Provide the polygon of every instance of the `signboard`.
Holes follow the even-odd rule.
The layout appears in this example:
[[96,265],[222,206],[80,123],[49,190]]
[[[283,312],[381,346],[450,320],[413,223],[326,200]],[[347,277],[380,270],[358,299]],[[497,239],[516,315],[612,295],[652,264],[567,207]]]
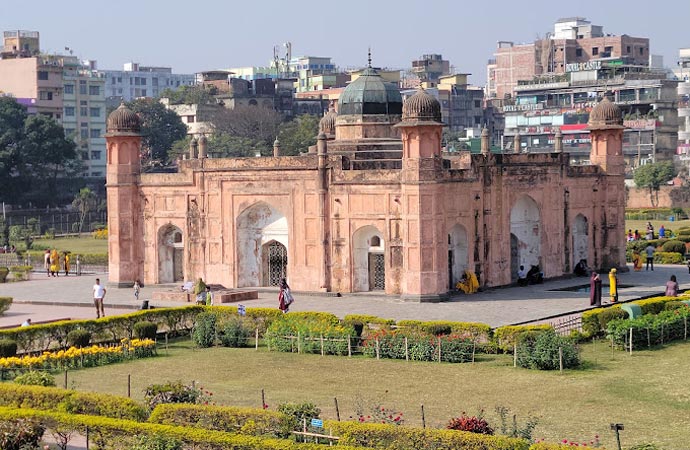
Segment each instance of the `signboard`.
[[588,71],[597,70],[601,69],[602,65],[602,61],[589,61],[587,62],[566,64],[565,72],[571,72]]
[[239,304],[237,305],[238,315],[241,316],[245,316],[246,314],[246,309],[245,305]]
[[637,119],[635,120],[625,120],[623,125],[627,128],[638,130],[654,130],[657,124],[656,120],[652,119]]
[[318,419],[312,418],[311,421],[311,426],[315,428],[323,428],[323,421],[322,419]]
[[539,110],[544,109],[543,103],[534,103],[530,104],[525,104],[507,105],[503,106],[503,112],[528,111]]

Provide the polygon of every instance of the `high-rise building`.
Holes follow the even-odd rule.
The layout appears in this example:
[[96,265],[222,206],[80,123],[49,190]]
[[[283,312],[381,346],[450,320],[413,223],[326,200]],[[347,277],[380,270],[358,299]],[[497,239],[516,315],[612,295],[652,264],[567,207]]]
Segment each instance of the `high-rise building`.
[[130,101],[137,98],[146,97],[157,97],[166,89],[176,90],[183,86],[190,86],[195,84],[195,74],[175,74],[170,67],[143,66],[138,63],[130,62],[124,64],[123,70],[101,70],[105,77],[106,100],[109,107],[115,107],[122,101]]
[[494,76],[490,78],[492,86],[487,88],[487,93],[490,98],[502,99],[513,94],[519,80],[530,80],[535,76],[548,73],[565,73],[567,69],[598,60],[605,60],[611,58],[624,60],[626,64],[648,66],[650,58],[649,39],[625,35],[616,36],[604,33],[602,26],[594,25],[582,17],[562,18],[555,23],[553,32],[548,32],[545,38],[530,43],[516,44],[510,41],[499,41],[494,55],[496,60],[488,62]]
[[682,48],[679,52],[678,68],[673,72],[679,81],[678,88],[678,152],[680,159],[690,163],[690,48]]
[[440,54],[425,54],[418,59],[412,61],[412,73],[416,74],[422,82],[430,82],[437,83],[442,76],[451,75],[450,64],[448,60],[444,60]]

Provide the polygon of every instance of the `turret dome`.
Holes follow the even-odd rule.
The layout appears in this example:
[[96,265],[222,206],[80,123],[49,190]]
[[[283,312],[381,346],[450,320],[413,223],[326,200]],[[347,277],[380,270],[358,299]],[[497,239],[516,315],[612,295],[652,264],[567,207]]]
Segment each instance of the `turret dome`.
[[400,115],[402,112],[402,98],[398,87],[392,83],[386,82],[375,69],[369,67],[363,71],[361,75],[344,89],[339,98],[338,103],[338,115]]
[[615,103],[611,102],[608,96],[604,96],[603,100],[598,103],[592,110],[589,116],[589,120],[588,122],[589,128],[599,128],[622,127],[623,123],[623,119],[621,109]]
[[119,107],[108,116],[107,121],[107,132],[110,133],[124,132],[139,133],[141,130],[141,121],[139,117],[122,102]]
[[410,121],[414,120],[421,121],[426,121],[441,122],[441,108],[440,104],[436,98],[428,93],[421,87],[417,92],[404,101],[402,111],[402,117],[403,121]]

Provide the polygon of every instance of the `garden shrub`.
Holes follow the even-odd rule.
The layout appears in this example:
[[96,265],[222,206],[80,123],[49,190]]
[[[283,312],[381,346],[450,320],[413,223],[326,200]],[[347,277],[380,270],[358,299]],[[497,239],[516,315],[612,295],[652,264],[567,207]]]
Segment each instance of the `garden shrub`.
[[494,331],[494,338],[497,343],[498,348],[505,352],[513,352],[514,344],[518,342],[521,335],[526,333],[528,334],[539,333],[553,329],[552,325],[546,324],[540,325],[527,325],[505,326],[498,327]]
[[89,331],[82,329],[77,329],[70,331],[67,335],[67,342],[69,346],[78,348],[82,348],[86,347],[90,344],[91,338],[91,334]]
[[451,418],[446,427],[448,429],[488,435],[494,435],[494,429],[489,424],[481,415],[477,416],[468,416],[464,411],[459,418]]
[[[13,299],[12,297],[0,297],[0,315],[4,314],[11,306]],[[2,280],[2,274],[0,274],[0,282],[5,282]]]
[[684,264],[684,258],[683,254],[678,253],[674,252],[660,252],[658,251],[654,253],[654,263],[659,264]]
[[644,315],[636,319],[630,319],[616,320],[609,322],[607,329],[607,336],[613,339],[617,345],[623,345],[628,342],[631,327],[633,331],[633,348],[650,347],[674,340],[685,339],[688,328],[688,322],[690,322],[690,307],[686,307],[672,310],[663,311],[656,315],[652,314]]
[[530,445],[527,440],[502,436],[491,436],[461,431],[411,427],[406,426],[402,427],[390,424],[328,421],[324,423],[324,428],[331,430],[333,434],[341,437],[337,446],[346,445],[393,450],[434,450],[439,449],[496,450],[528,450]]
[[689,305],[681,301],[669,301],[664,304],[664,309],[665,311],[685,308]]
[[350,315],[346,315],[343,320],[343,324],[346,325],[352,326],[355,331],[357,336],[360,337],[366,336],[369,330],[375,330],[383,328],[390,329],[396,322],[392,319],[385,319],[370,315],[364,315],[352,314]]
[[179,439],[172,437],[168,437],[162,434],[155,434],[153,435],[148,435],[138,436],[136,441],[130,450],[183,450],[183,443]]
[[148,413],[141,405],[130,399],[112,395],[80,392],[51,387],[17,385],[19,384],[0,383],[0,406],[32,409],[61,411],[72,414],[84,414],[139,421],[147,419]]
[[235,347],[233,348],[245,347],[249,345],[249,340],[252,335],[252,329],[249,325],[247,320],[239,316],[237,317],[231,317],[223,323],[219,336],[222,345],[226,347]]
[[148,339],[155,340],[157,335],[158,325],[155,323],[148,321],[139,321],[134,324],[133,328],[134,336],[140,339]]
[[[582,322],[583,332],[589,336],[596,336],[604,333],[607,329],[607,325],[611,320],[627,318],[627,313],[620,309],[620,305],[612,305],[614,306],[603,308],[596,308],[586,311],[582,315]],[[657,314],[665,309],[665,305],[670,302],[677,302],[679,297],[670,297],[663,296],[634,301],[629,303],[640,306],[643,314]]]
[[314,404],[310,402],[304,402],[302,403],[283,403],[278,406],[278,411],[294,420],[295,425],[300,426],[305,419],[308,421],[313,418],[320,418],[321,410]]
[[623,319],[628,317],[628,313],[619,307],[608,307],[603,310],[598,316],[599,328],[601,330],[606,330],[608,323],[612,320]]
[[33,268],[32,266],[28,265],[23,265],[21,266],[14,266],[10,267],[10,271],[15,281],[19,281],[27,279],[29,274]]
[[678,240],[669,240],[662,245],[662,252],[673,252],[678,253],[684,256],[686,249],[685,243]]
[[35,420],[31,419],[16,419],[7,421],[0,421],[0,449],[5,450],[26,450],[38,448],[41,439],[45,431],[45,427]]
[[280,412],[271,411],[255,408],[245,408],[224,406],[181,404],[158,404],[152,412],[148,422],[152,423],[190,427],[198,427],[210,430],[220,431],[259,436],[287,437],[294,428],[296,421],[293,417]]
[[5,283],[6,281],[7,276],[9,273],[9,269],[6,267],[0,267],[0,283]]
[[17,352],[17,345],[16,341],[9,339],[0,339],[0,358],[4,358],[11,357],[15,356]]
[[204,392],[201,388],[194,385],[185,385],[180,381],[168,382],[164,384],[154,384],[150,385],[145,389],[144,394],[146,404],[151,411],[159,404],[178,403],[184,403],[195,404],[199,402],[203,399]]
[[437,361],[440,347],[441,361],[457,363],[471,361],[474,347],[473,341],[458,335],[453,334],[439,337],[418,330],[405,328],[394,330],[381,330],[368,336],[362,343],[362,351],[365,356],[376,357],[377,353],[377,341],[379,358],[400,359],[406,359],[405,344],[407,339],[407,356],[414,361]]
[[21,385],[30,385],[41,386],[45,387],[56,386],[55,378],[46,371],[36,371],[32,370],[25,373],[14,378],[14,382]]
[[573,368],[579,366],[580,362],[579,354],[573,343],[567,338],[562,337],[557,334],[552,329],[538,334],[537,336],[525,336],[521,338],[517,348],[518,353],[517,358],[517,363],[520,367],[544,370],[558,370],[560,366],[559,357],[559,348],[562,348],[563,360],[563,368]]
[[336,316],[329,313],[308,314],[302,313],[289,313],[272,322],[266,333],[266,341],[270,348],[278,351],[289,352],[320,353],[323,344],[323,350],[325,354],[338,355],[348,355],[348,340],[356,334],[352,326],[340,324]]
[[195,317],[194,324],[193,339],[196,345],[203,348],[207,348],[214,345],[216,338],[216,323],[217,319],[216,314],[209,312],[202,312]]

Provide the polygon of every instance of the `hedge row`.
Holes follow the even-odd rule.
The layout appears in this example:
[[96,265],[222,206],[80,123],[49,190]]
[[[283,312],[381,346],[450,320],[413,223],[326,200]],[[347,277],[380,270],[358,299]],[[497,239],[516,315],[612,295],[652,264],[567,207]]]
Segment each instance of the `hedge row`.
[[[317,444],[303,444],[284,439],[264,438],[190,427],[143,423],[133,421],[94,416],[42,411],[27,409],[14,409],[0,407],[0,420],[33,419],[50,429],[72,430],[84,433],[88,426],[91,445],[102,450],[117,450],[133,447],[137,439],[142,436],[160,436],[177,439],[189,446],[206,450],[225,450],[229,449],[256,450],[321,450],[324,446]],[[339,445],[340,450],[358,450],[355,446]]]
[[512,352],[515,346],[524,335],[536,334],[553,329],[552,325],[546,324],[539,325],[528,325],[506,326],[499,327],[494,330],[493,336],[497,346],[501,350],[505,352]]
[[[583,333],[587,336],[594,336],[603,335],[607,327],[608,322],[615,319],[627,318],[627,313],[620,309],[621,304],[617,304],[604,308],[596,308],[583,312],[582,317],[582,325]],[[662,296],[646,299],[633,301],[628,303],[640,306],[643,314],[657,314],[663,310],[666,303],[679,300],[679,297],[670,297]]]
[[369,335],[362,341],[362,351],[365,356],[371,357],[395,359],[408,359],[414,361],[440,361],[455,363],[470,362],[473,358],[473,354],[480,351],[484,352],[485,348],[479,348],[471,339],[458,335],[452,334],[435,336],[429,333],[414,329],[401,328],[394,330],[387,330],[383,329]]
[[12,303],[13,299],[12,297],[0,297],[0,315],[1,315],[9,309]]
[[427,429],[414,427],[354,422],[325,421],[324,427],[340,438],[338,447],[345,445],[391,450],[433,450],[441,448],[446,449],[481,450],[528,450],[531,446],[526,440],[518,438],[512,438],[504,436],[493,436],[453,430]]
[[196,427],[217,431],[230,432],[246,435],[260,435],[284,438],[290,436],[290,432],[298,427],[295,419],[279,412],[253,408],[183,404],[159,404],[152,412],[148,422],[157,424]]
[[630,329],[632,332],[633,348],[645,348],[675,340],[687,339],[689,330],[690,314],[690,307],[684,305],[676,309],[664,311],[655,315],[644,315],[635,319],[620,319],[610,321],[607,326],[607,336],[620,346],[626,344],[630,338]]
[[80,392],[52,387],[28,386],[6,383],[0,383],[0,406],[5,407],[23,408],[43,410],[53,410],[73,414],[85,414],[120,419],[126,419],[140,421],[146,420],[149,411],[131,399],[112,395]]

